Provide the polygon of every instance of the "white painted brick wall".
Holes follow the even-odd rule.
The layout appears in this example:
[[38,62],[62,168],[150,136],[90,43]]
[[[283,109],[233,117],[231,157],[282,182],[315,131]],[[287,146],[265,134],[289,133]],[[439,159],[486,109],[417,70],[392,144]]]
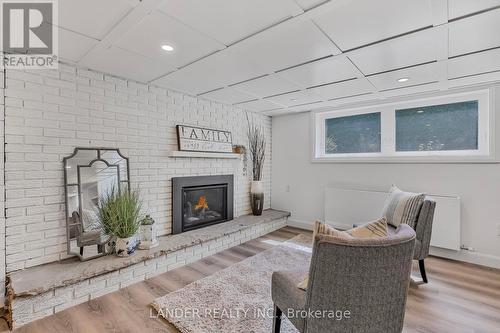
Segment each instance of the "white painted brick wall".
[[[5,198],[4,175],[4,159],[0,157],[0,304],[4,304],[5,284],[5,280],[6,266],[5,261],[6,257],[5,244],[5,220],[4,216],[5,206]],[[4,122],[5,118],[4,99],[5,99],[4,92],[4,79],[5,77],[3,69],[0,72],[0,150],[2,157],[4,154]]]
[[[235,216],[249,212],[249,177],[242,174],[243,163],[237,160],[221,159],[191,159],[167,157],[168,152],[177,148],[175,124],[188,124],[223,129],[232,131],[234,143],[247,145],[245,112],[240,109],[199,99],[157,87],[145,85],[62,64],[59,70],[39,70],[27,71],[7,70],[5,96],[5,126],[6,158],[5,167],[6,189],[6,268],[8,272],[67,258],[66,247],[62,158],[71,154],[75,147],[117,147],[130,159],[131,184],[140,188],[145,207],[158,223],[161,235],[171,233],[171,195],[170,178],[176,176],[235,174]],[[265,127],[268,143],[268,151],[264,174],[266,189],[266,208],[270,202],[270,176],[271,122],[268,116],[252,114],[253,118]]]
[[174,252],[109,273],[96,277],[88,279],[73,285],[60,288],[35,296],[14,299],[12,306],[14,325],[18,327],[35,320],[61,311],[69,307],[74,306],[107,294],[136,283],[206,257],[269,233],[285,226],[287,219],[283,218],[273,221],[251,226],[247,229],[236,232],[228,236],[223,236],[207,242]]

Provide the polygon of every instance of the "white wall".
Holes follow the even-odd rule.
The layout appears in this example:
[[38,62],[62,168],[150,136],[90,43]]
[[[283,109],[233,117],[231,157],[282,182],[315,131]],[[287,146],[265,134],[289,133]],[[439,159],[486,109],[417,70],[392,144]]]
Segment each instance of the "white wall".
[[[66,238],[62,158],[72,153],[75,147],[117,147],[130,161],[131,184],[140,188],[143,205],[159,225],[161,235],[171,233],[171,177],[176,176],[235,174],[235,217],[249,212],[249,175],[243,175],[243,164],[242,160],[187,158],[169,158],[168,151],[177,150],[175,124],[189,124],[232,131],[234,144],[247,145],[245,112],[240,109],[215,103],[159,88],[117,78],[96,72],[61,64],[59,70],[39,70],[27,71],[7,70],[5,96],[6,150],[5,154],[6,200],[6,263],[8,272],[66,258]],[[252,114],[251,118],[264,126],[268,140],[267,160],[264,168],[264,180],[267,198],[270,198],[271,132],[271,120],[267,116]],[[0,187],[0,197],[4,193]],[[0,245],[0,255],[4,247]]]
[[[323,192],[326,185],[372,189],[388,189],[391,184],[396,184],[403,189],[428,193],[459,196],[462,200],[462,243],[475,249],[474,252],[452,252],[433,249],[433,253],[449,257],[482,264],[500,267],[500,236],[497,236],[497,227],[500,223],[500,164],[361,164],[310,163],[310,112],[273,117],[272,194],[272,208],[290,210],[292,214],[290,222],[307,227],[311,225],[314,220],[323,218]],[[498,102],[495,114],[500,112]]]

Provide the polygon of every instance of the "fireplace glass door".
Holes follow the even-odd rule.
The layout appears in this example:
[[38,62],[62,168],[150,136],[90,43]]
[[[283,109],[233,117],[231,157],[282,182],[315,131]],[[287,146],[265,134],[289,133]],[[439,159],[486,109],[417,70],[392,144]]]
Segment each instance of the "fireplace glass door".
[[192,187],[183,187],[183,231],[187,231],[212,224],[224,221],[227,221],[227,184],[215,185]]

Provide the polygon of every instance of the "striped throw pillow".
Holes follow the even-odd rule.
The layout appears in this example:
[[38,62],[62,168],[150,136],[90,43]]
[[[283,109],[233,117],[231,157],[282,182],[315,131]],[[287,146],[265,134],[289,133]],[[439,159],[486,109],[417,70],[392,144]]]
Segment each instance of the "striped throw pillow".
[[326,224],[319,221],[315,221],[315,224],[313,230],[313,243],[314,245],[314,240],[317,234],[318,235],[326,235],[339,238],[350,238],[350,235],[343,231],[340,231]]
[[384,237],[388,237],[387,223],[385,217],[379,219],[354,228],[346,231],[350,235],[355,238],[365,238]]
[[401,191],[397,186],[393,185],[392,186],[382,214],[386,219],[388,224],[397,227],[401,224],[407,224],[413,228],[415,227],[419,212],[425,198],[425,194],[421,193],[414,193]]

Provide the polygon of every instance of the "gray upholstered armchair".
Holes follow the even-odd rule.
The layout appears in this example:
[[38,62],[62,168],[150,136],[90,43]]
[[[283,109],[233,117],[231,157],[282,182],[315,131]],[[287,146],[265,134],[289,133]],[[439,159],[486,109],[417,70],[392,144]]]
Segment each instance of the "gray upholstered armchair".
[[[426,274],[424,260],[429,255],[429,251],[432,229],[435,208],[436,204],[433,200],[426,198],[424,201],[418,214],[416,225],[413,227],[416,233],[416,241],[413,259],[419,261],[419,267],[423,283],[427,283],[428,281]],[[389,234],[395,234],[396,228],[388,224],[388,230]],[[354,224],[355,228],[359,224]],[[418,283],[420,281],[414,281]]]
[[[428,282],[426,274],[424,260],[429,255],[429,251],[435,207],[436,205],[435,201],[429,199],[425,199],[423,204],[420,210],[417,221],[416,225],[414,227],[416,234],[416,242],[414,255],[414,259],[419,261],[419,266],[422,279],[424,283]],[[390,227],[391,230],[394,231],[394,227]]]
[[[299,289],[297,285],[304,276],[303,272],[280,271],[272,274],[272,298],[275,305],[275,318],[272,332],[280,332],[281,317],[284,313],[300,332],[318,333],[353,332],[388,333],[402,331],[408,287],[410,279],[411,267],[415,244],[415,231],[407,225],[401,225],[390,237],[380,238],[356,239],[341,239],[322,235],[316,236],[309,272],[309,279],[307,291]],[[323,315],[316,316],[302,315],[306,313],[317,313],[318,309]],[[331,318],[329,310],[336,314],[335,318]],[[342,319],[338,320],[339,311],[342,311]],[[290,314],[302,314],[297,316]]]

